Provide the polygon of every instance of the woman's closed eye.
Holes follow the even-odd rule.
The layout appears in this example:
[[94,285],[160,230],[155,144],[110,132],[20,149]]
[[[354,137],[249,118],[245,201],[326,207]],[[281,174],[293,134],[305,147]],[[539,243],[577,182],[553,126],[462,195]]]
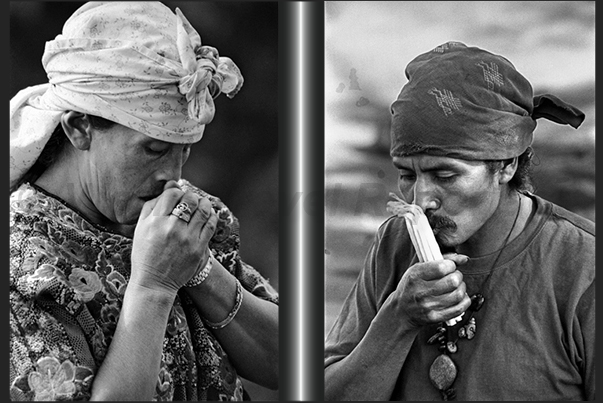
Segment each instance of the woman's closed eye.
[[160,156],[167,152],[167,151],[170,147],[161,146],[151,145],[145,147],[145,151],[150,155],[156,156]]

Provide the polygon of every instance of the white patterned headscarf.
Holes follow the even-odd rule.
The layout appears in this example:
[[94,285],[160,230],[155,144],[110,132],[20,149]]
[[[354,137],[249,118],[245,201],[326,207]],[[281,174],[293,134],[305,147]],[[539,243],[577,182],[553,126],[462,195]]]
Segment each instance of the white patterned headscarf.
[[22,90],[10,100],[10,177],[11,187],[26,173],[36,161],[65,111],[70,110],[102,117],[143,133],[157,139],[173,143],[194,143],[202,138],[205,125],[211,122],[215,113],[214,98],[223,92],[231,99],[243,86],[243,78],[237,66],[228,57],[221,57],[215,48],[202,45],[200,36],[178,8],[175,13],[160,2],[89,2],[77,10],[65,23],[62,34],[46,44],[42,60],[49,82]]

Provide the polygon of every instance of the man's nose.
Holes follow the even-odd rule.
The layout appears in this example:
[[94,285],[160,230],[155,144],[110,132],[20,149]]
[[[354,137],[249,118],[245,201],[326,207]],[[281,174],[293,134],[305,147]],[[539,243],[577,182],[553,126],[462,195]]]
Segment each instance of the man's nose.
[[429,210],[435,210],[439,208],[440,204],[439,200],[436,193],[436,187],[429,181],[424,178],[419,178],[416,182],[414,187],[413,202],[416,205],[420,206],[425,213]]

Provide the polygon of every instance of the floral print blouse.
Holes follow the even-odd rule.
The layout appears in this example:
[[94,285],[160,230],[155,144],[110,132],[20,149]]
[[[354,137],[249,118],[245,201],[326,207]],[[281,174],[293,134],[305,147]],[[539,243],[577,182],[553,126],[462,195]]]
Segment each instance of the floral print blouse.
[[[108,231],[89,222],[63,201],[32,185],[24,184],[10,196],[10,400],[89,400],[95,374],[102,363],[115,331],[129,277],[132,239]],[[168,319],[159,374],[156,385],[155,400],[244,400],[248,398],[241,381],[221,346],[204,324],[191,301],[182,293],[176,298]],[[258,297],[278,304],[278,294],[265,278],[239,258],[240,237],[237,219],[221,201],[182,180],[181,185],[210,198],[219,218],[218,227],[209,245],[216,259],[240,281],[242,286]]]

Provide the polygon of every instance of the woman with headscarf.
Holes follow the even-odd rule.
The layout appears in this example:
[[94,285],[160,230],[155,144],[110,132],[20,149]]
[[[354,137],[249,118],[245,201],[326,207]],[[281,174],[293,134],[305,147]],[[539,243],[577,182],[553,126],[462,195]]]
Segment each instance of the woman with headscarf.
[[391,107],[391,158],[398,171],[401,199],[425,212],[444,258],[420,259],[404,216],[397,213],[399,206],[391,205],[393,215],[380,226],[364,266],[325,341],[325,394],[327,400],[454,400],[468,401],[545,400],[595,400],[595,306],[595,224],[534,194],[529,177],[533,134],[537,119],[544,118],[576,128],[584,121],[584,113],[549,94],[533,97],[532,86],[506,58],[459,42],[448,42],[414,58],[405,69],[408,80]]
[[230,98],[240,90],[244,79],[233,61],[202,43],[199,35],[178,8],[175,13],[159,2],[90,2],[78,9],[65,23],[62,34],[47,43],[42,61],[50,83],[21,90],[10,102],[10,400],[242,400],[247,397],[239,375],[274,390],[278,384],[278,294],[265,278],[240,259],[238,220],[223,203],[180,177],[192,144],[200,140],[215,111],[213,99],[223,92]]

